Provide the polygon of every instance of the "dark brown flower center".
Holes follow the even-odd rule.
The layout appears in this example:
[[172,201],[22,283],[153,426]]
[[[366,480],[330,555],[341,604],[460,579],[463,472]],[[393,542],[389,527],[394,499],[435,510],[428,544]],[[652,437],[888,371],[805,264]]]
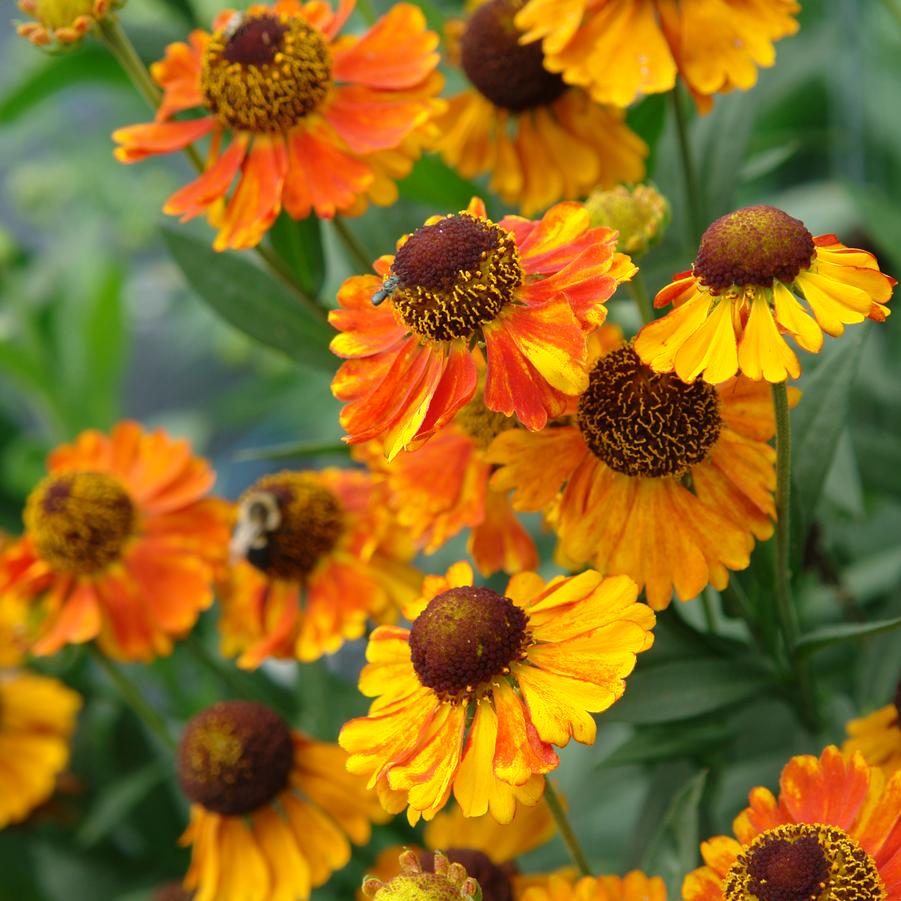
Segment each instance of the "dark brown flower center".
[[672,374],[655,372],[641,362],[631,345],[625,345],[603,356],[590,373],[589,384],[579,401],[578,424],[589,449],[613,470],[631,476],[655,477],[680,476],[692,466],[703,461],[719,436],[721,425],[718,395],[715,388],[700,380],[688,385]]
[[738,857],[724,879],[724,901],[885,901],[887,893],[875,862],[849,835],[839,828],[818,824],[788,824],[765,831]]
[[25,526],[38,554],[56,570],[84,575],[98,572],[119,559],[126,543],[136,528],[136,512],[128,493],[119,481],[106,473],[78,471],[47,476],[34,490],[27,501],[24,513]]
[[[514,901],[512,878],[519,872],[513,861],[497,865],[483,851],[466,848],[449,848],[444,852],[451,863],[458,863],[464,866],[469,876],[475,878],[482,890],[483,901]],[[434,855],[431,851],[419,850],[420,864],[424,872],[434,872]]]
[[322,105],[331,83],[331,59],[322,35],[297,16],[261,13],[248,15],[237,14],[227,26],[211,36],[204,53],[201,75],[201,86],[205,105],[227,126],[256,133],[285,132]]
[[528,619],[524,611],[509,599],[487,588],[457,587],[436,596],[413,623],[409,639],[413,667],[421,683],[445,699],[454,700],[473,694],[481,684],[507,674],[512,663],[521,658],[529,642]]
[[521,33],[514,24],[514,17],[524,4],[518,0],[490,0],[475,10],[468,20],[461,42],[461,64],[471,83],[495,106],[515,112],[520,112],[552,103],[566,91],[566,85],[560,75],[549,72],[543,66],[544,58],[540,41],[524,45],[518,43]]
[[342,534],[344,523],[343,509],[336,496],[310,476],[300,473],[282,472],[262,478],[240,499],[235,537],[247,535],[237,550],[253,565],[273,578],[301,581],[309,575],[322,557],[331,551]]
[[741,209],[720,218],[710,225],[702,237],[698,254],[694,264],[694,273],[703,283],[716,291],[722,291],[734,286],[771,286],[774,280],[791,283],[802,269],[810,266],[815,249],[812,236],[802,222],[773,207],[762,205]]
[[420,335],[438,341],[470,336],[480,325],[493,321],[511,300],[524,279],[514,235],[492,222],[461,212],[420,228],[398,250],[392,267],[393,287],[390,294],[394,306],[407,326]]
[[256,703],[241,701],[228,701],[215,704],[191,719],[186,727],[178,749],[178,773],[182,790],[190,800],[215,813],[230,816],[237,816],[249,813],[272,801],[287,785],[293,759],[293,745],[290,732],[283,720],[270,710]]

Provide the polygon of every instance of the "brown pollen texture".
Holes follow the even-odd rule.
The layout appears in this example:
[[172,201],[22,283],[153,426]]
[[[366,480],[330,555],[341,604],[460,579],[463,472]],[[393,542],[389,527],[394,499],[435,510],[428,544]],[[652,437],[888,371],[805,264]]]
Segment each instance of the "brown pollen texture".
[[[512,861],[497,865],[484,852],[475,849],[451,847],[444,852],[451,863],[460,863],[466,870],[468,875],[477,881],[482,890],[484,901],[514,901],[512,878],[518,874],[518,868]],[[423,872],[434,873],[434,853],[420,848],[418,853]]]

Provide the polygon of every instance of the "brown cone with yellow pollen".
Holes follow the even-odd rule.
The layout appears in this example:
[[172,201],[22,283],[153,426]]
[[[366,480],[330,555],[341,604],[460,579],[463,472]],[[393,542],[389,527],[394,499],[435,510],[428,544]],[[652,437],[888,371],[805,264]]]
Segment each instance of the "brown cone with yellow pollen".
[[431,873],[423,869],[418,853],[407,849],[399,857],[401,873],[386,882],[372,876],[364,877],[362,890],[365,896],[380,901],[459,901],[463,899],[482,900],[482,891],[477,881],[467,873],[466,868],[460,863],[452,863],[441,851],[435,851]]

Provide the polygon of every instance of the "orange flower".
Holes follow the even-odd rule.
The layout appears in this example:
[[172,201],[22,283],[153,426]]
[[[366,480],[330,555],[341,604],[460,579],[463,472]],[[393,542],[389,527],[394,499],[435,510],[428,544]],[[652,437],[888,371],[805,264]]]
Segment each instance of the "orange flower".
[[773,66],[775,58],[774,42],[799,30],[794,16],[801,9],[797,0],[561,0],[528,0],[514,22],[524,33],[523,42],[542,41],[546,69],[561,73],[566,83],[585,87],[595,101],[625,108],[641,95],[672,90],[678,74],[685,80],[703,111],[710,110],[713,94],[751,88],[757,81],[757,68]]
[[[394,182],[407,174],[431,132],[430,117],[444,106],[434,99],[443,82],[436,72],[438,36],[426,30],[423,13],[414,5],[397,4],[361,37],[337,35],[353,10],[354,0],[342,0],[334,13],[323,0],[277,0],[271,5],[255,4],[239,14],[227,9],[217,16],[212,34],[196,29],[189,42],[169,45],[164,60],[152,66],[152,74],[165,93],[154,123],[123,128],[114,133],[117,159],[130,164],[151,155],[181,150],[208,134],[213,136],[204,174],[169,198],[163,210],[186,220],[205,213],[219,230],[213,246],[218,250],[254,247],[283,208],[299,220],[312,212],[323,218],[362,212],[368,199],[383,206],[394,202],[397,194]],[[201,108],[207,113],[199,118],[174,119],[176,113]],[[235,179],[238,185],[224,209],[222,203]],[[227,148],[222,146],[225,134],[232,136]]]
[[189,632],[200,611],[211,605],[214,569],[224,562],[228,539],[228,515],[225,503],[205,496],[214,482],[215,474],[205,459],[193,456],[187,441],[170,439],[163,431],[144,432],[136,422],[122,422],[108,437],[96,431],[83,432],[73,444],[60,446],[49,457],[49,474],[31,493],[24,512],[26,534],[0,557],[0,593],[31,600],[39,617],[32,651],[51,655],[68,643],[83,643],[96,638],[104,652],[118,659],[147,661],[171,651],[173,640]]
[[249,489],[241,499],[233,544],[235,563],[220,591],[222,648],[225,656],[240,654],[238,665],[249,668],[257,667],[268,657],[292,657],[309,662],[338,649],[344,641],[362,636],[369,618],[392,622],[400,605],[414,599],[422,577],[408,562],[416,551],[386,507],[384,495],[365,472],[330,468],[320,471],[283,472],[266,476]]
[[531,879],[533,884],[517,897],[517,901],[666,901],[667,895],[663,881],[659,876],[649,877],[637,870],[628,873],[623,877],[614,876],[580,877],[563,874],[552,874],[542,879]]
[[750,791],[749,805],[732,824],[736,838],[716,836],[700,845],[706,865],[686,875],[682,890],[684,901],[737,901],[751,897],[764,901],[813,897],[825,901],[855,898],[864,901],[897,901],[901,896],[901,771],[887,781],[877,769],[868,767],[860,753],[845,761],[837,748],[830,745],[818,758],[808,755],[793,757],[782,771],[779,798],[761,786]]
[[901,681],[899,681],[893,702],[877,710],[865,717],[849,721],[846,725],[847,738],[842,749],[846,756],[859,751],[870,766],[879,767],[888,776],[901,770],[901,721],[898,716],[901,709]]
[[817,354],[823,345],[823,333],[842,336],[846,324],[885,320],[895,280],[880,272],[875,256],[868,252],[843,246],[834,235],[811,236],[802,222],[769,205],[743,208],[716,220],[704,233],[692,271],[681,273],[656,296],[655,307],[675,306],[666,316],[644,327],[635,340],[635,348],[642,360],[659,372],[674,372],[685,382],[700,377],[715,385],[741,372],[752,379],[776,383],[800,376],[800,364],[784,337],[790,334],[801,348]]
[[446,161],[468,179],[490,171],[491,189],[529,215],[562,198],[573,199],[584,195],[595,186],[610,187],[620,181],[635,182],[644,178],[647,145],[624,123],[622,111],[594,103],[582,89],[566,85],[561,77],[545,70],[540,43],[522,45],[512,19],[523,4],[520,0],[484,0],[465,21],[450,22],[447,29],[451,40],[450,57],[459,66],[472,86],[450,98],[447,112],[436,120],[441,136],[436,146]]
[[483,202],[474,198],[466,212],[427,220],[425,226],[400,241],[396,255],[383,257],[374,264],[380,278],[371,275],[348,278],[338,293],[340,309],[330,313],[330,321],[342,333],[331,342],[333,353],[350,359],[339,368],[331,389],[346,404],[340,417],[351,444],[381,438],[389,460],[405,447],[424,441],[448,422],[476,393],[481,354],[476,345],[484,343],[488,355],[483,399],[488,410],[516,416],[528,429],[539,429],[565,409],[568,398],[584,389],[587,377],[587,333],[605,320],[607,299],[636,271],[629,258],[614,252],[616,232],[591,226],[585,207],[575,203],[558,204],[536,222],[509,215],[496,224],[487,218]]
[[342,728],[338,743],[349,752],[348,770],[368,777],[386,809],[396,813],[407,807],[409,822],[433,819],[453,793],[465,817],[490,814],[501,823],[511,822],[518,802],[533,806],[543,794],[543,776],[560,763],[553,746],[564,747],[571,739],[593,745],[597,726],[591,715],[607,709],[622,695],[638,654],[652,646],[654,617],[649,607],[635,602],[637,588],[627,576],[604,579],[591,570],[570,578],[558,577],[547,583],[534,572],[513,575],[503,596],[487,588],[472,588],[472,570],[467,563],[456,563],[444,577],[426,577],[423,597],[405,613],[414,620],[411,629],[379,626],[371,636],[359,690],[375,698],[367,716],[352,720]]
[[589,386],[579,400],[574,421],[556,424],[537,434],[511,430],[497,436],[486,456],[499,467],[491,482],[498,491],[513,490],[512,505],[519,510],[543,510],[558,536],[560,559],[573,567],[589,562],[604,574],[626,574],[645,590],[649,605],[658,610],[669,606],[674,588],[680,600],[693,599],[708,583],[724,589],[731,571],[747,567],[755,539],[766,540],[773,532],[775,474],[773,449],[766,443],[775,432],[769,388],[738,378],[716,389],[702,382],[688,385],[668,374],[657,374],[641,364],[630,344],[602,355],[590,374]]

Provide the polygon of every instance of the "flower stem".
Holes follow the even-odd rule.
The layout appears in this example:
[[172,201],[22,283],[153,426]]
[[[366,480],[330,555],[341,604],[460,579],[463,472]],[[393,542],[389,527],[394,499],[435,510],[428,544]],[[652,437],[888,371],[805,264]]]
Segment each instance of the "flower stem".
[[705,622],[708,632],[715,635],[717,632],[717,624],[714,604],[709,588],[701,592],[701,599]]
[[776,549],[774,592],[779,622],[789,661],[799,694],[799,708],[803,721],[813,731],[818,730],[818,721],[812,684],[806,662],[798,655],[796,646],[799,636],[799,627],[791,593],[790,548],[791,436],[791,432],[787,385],[784,381],[772,385],[776,433],[776,468],[777,472],[776,505],[777,518],[775,527]]
[[680,86],[678,82],[670,93],[677,131],[684,185],[693,240],[698,243],[704,230],[704,217],[703,200],[689,138],[687,116],[680,90]]
[[335,216],[332,223],[342,243],[352,258],[356,267],[366,274],[372,270],[372,261],[368,254],[352,232],[345,221],[339,216]]
[[549,780],[545,779],[544,800],[555,822],[559,832],[569,852],[581,875],[586,876],[592,875],[584,852],[573,830],[566,813],[558,797]]
[[648,325],[654,318],[646,286],[640,272],[636,272],[628,284],[629,289],[637,308],[643,324]]
[[164,721],[142,696],[134,684],[119,666],[105,656],[99,649],[91,644],[90,650],[93,658],[98,667],[104,671],[108,677],[116,686],[123,698],[149,729],[169,751],[173,752],[177,749],[177,745]]

